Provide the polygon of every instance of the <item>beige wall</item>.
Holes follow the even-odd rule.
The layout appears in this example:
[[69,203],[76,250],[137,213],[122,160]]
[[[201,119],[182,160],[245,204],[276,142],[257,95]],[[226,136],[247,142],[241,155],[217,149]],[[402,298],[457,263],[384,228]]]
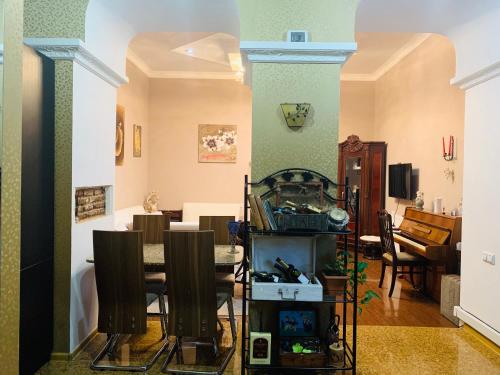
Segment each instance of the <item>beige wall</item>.
[[[457,207],[462,195],[463,167],[464,99],[463,91],[449,84],[455,73],[455,54],[454,47],[448,39],[442,36],[433,35],[402,60],[376,82],[375,95],[375,130],[374,137],[378,140],[383,140],[388,143],[387,154],[387,164],[411,162],[413,167],[419,169],[419,190],[424,191],[425,209],[431,209],[433,198],[439,196],[443,198],[443,205],[448,212]],[[442,158],[442,136],[447,140],[451,134],[455,137],[458,156],[457,160],[448,162]],[[453,169],[455,176],[454,181],[446,178],[444,172],[446,168]],[[397,204],[395,198],[388,198],[386,204],[389,210],[393,210]]]
[[[148,77],[131,62],[127,60],[127,75],[129,79],[129,83],[123,86],[118,90],[117,103],[125,107],[125,151],[123,165],[116,166],[115,189],[115,209],[119,209],[136,205],[142,205],[145,197],[149,191],[149,170],[148,163],[150,159],[150,154],[148,145],[149,135],[149,90],[150,82]],[[133,128],[134,124],[142,126],[142,149],[141,158],[133,157]]]
[[[150,84],[149,109],[150,119],[150,136],[148,145],[150,153],[149,173],[150,189],[159,192],[161,208],[178,209],[182,207],[183,202],[219,202],[242,203],[244,173],[250,173],[251,121],[252,101],[250,88],[234,81],[222,80],[151,79]],[[238,154],[236,163],[198,163],[198,124],[238,124]]]
[[[453,46],[446,37],[433,35],[424,42],[375,82],[361,82],[343,81],[341,88],[340,141],[352,133],[359,135],[363,141],[387,141],[387,164],[411,162],[414,169],[419,169],[419,190],[424,191],[425,209],[431,209],[433,197],[443,196],[443,205],[447,211],[457,207],[462,195],[463,167],[464,101],[464,93],[459,89],[450,85],[450,80],[454,77],[455,67],[455,54]],[[449,162],[444,161],[442,157],[442,144],[441,137],[445,136],[447,142],[450,135],[455,137],[459,159]],[[387,197],[386,206],[389,211],[394,211],[397,203],[396,199]],[[453,169],[455,176],[454,182],[446,178],[444,172],[446,168]],[[373,128],[370,127],[369,114],[373,114]],[[410,201],[401,201],[402,205],[412,205]],[[400,207],[398,213],[403,214],[405,209]]]
[[345,141],[349,135],[355,134],[359,136],[362,141],[374,140],[375,104],[375,82],[365,81],[341,81],[340,114],[339,143]]

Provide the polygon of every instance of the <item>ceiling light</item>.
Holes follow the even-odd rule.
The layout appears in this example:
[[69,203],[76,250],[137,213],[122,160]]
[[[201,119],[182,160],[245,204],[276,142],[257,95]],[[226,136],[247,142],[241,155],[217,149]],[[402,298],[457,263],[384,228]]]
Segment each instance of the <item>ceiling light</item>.
[[186,53],[191,55],[192,53],[193,55],[193,49],[191,48],[187,48],[185,51]]

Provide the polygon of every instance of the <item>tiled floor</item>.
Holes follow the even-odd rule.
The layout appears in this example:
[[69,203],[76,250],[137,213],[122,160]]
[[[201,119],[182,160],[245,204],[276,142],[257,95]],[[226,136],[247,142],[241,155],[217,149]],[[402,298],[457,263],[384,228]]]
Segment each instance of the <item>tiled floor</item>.
[[[375,326],[360,326],[358,332],[358,374],[367,375],[372,374],[431,375],[445,375],[478,374],[493,375],[500,374],[500,356],[467,332],[462,329],[454,328],[419,327]],[[70,363],[60,362],[52,362],[40,371],[39,375],[70,374],[78,375],[93,373],[89,368],[89,361],[105,338],[101,334],[74,360]],[[240,357],[238,349],[226,370],[225,374],[240,374]],[[166,352],[147,374],[160,374],[160,367],[166,357]],[[103,374],[117,374],[112,372],[99,372]],[[227,326],[226,332],[230,331]]]
[[[367,375],[375,374],[422,375],[454,375],[471,374],[500,375],[500,355],[463,329],[455,327],[439,313],[439,305],[412,288],[406,280],[398,279],[393,298],[388,298],[389,276],[381,289],[377,288],[380,268],[379,261],[369,261],[367,285],[363,286],[362,290],[366,288],[372,289],[380,295],[382,299],[373,301],[364,310],[359,320],[358,335],[358,374]],[[103,342],[105,335],[99,335],[70,363],[53,361],[39,371],[39,375],[68,374],[88,374],[93,372],[89,369],[90,360]],[[233,358],[227,368],[225,374],[240,374],[240,354],[239,344]],[[167,355],[165,352],[147,374],[161,374],[160,368]],[[152,322],[152,329],[158,331],[158,322]],[[227,344],[229,338],[226,333],[222,341]],[[99,372],[103,374],[116,374],[116,372]],[[133,358],[128,350],[126,357]],[[153,337],[158,337],[158,333],[153,331]],[[226,332],[230,332],[226,321]]]

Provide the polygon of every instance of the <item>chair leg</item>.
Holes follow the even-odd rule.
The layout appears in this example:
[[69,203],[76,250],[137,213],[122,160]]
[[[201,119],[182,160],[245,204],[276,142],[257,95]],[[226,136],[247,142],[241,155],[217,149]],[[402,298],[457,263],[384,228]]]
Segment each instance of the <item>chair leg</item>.
[[392,296],[394,289],[396,281],[397,272],[397,268],[396,265],[393,264],[392,267],[392,273],[390,289],[389,293],[389,297],[393,297]]
[[159,309],[160,313],[160,318],[162,330],[162,335],[161,339],[163,339],[167,336],[167,332],[166,325],[167,324],[166,319],[167,319],[166,314],[166,310],[164,296],[163,294],[162,294],[158,296]]
[[414,275],[413,270],[413,266],[409,266],[409,270],[410,280],[413,287],[414,288],[415,288]]
[[423,293],[427,292],[426,291],[426,273],[427,269],[425,263],[422,267],[422,283]]
[[382,287],[385,275],[386,264],[383,260],[381,263],[382,264],[381,273],[380,279],[378,287],[380,288]]
[[232,337],[233,345],[235,345],[237,334],[236,324],[235,319],[233,302],[232,297],[229,297],[227,301],[228,310],[230,322],[231,332]]

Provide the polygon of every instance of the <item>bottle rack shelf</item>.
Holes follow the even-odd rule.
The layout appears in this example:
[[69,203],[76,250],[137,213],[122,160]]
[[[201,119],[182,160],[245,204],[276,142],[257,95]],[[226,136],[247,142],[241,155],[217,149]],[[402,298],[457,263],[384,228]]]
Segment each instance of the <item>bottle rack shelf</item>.
[[[245,175],[244,192],[244,235],[243,242],[244,252],[242,276],[243,294],[241,356],[241,374],[254,373],[279,373],[285,371],[292,371],[298,373],[318,372],[323,373],[335,373],[339,371],[351,371],[352,375],[356,373],[357,335],[358,279],[354,278],[353,285],[332,295],[324,295],[322,301],[310,301],[268,300],[253,298],[248,276],[250,269],[250,259],[252,258],[250,242],[252,236],[310,236],[327,235],[334,236],[342,243],[344,251],[353,250],[354,274],[358,274],[358,262],[359,202],[359,191],[354,192],[349,186],[348,178],[342,186],[314,171],[297,168],[293,168],[279,171],[256,182],[251,182]],[[260,365],[250,364],[249,358],[250,344],[247,312],[252,310],[252,303],[267,304],[299,304],[303,306],[309,304],[329,305],[334,306],[341,305],[342,313],[342,322],[339,335],[341,344],[344,349],[344,366],[339,368],[327,365],[323,366],[291,366],[282,364],[278,356],[277,340],[273,339],[271,361],[270,365]],[[312,176],[322,182],[326,189],[333,186],[338,190],[336,196],[341,198],[334,198],[333,195],[324,194],[335,205],[343,208],[355,218],[353,230],[346,230],[321,232],[305,231],[273,231],[257,230],[249,224],[249,210],[248,195],[251,188],[258,188],[267,190],[259,196],[266,199],[275,189],[273,184],[280,175],[291,174],[296,174]],[[352,325],[348,333],[346,318],[348,314],[347,304],[352,304]],[[354,246],[348,246],[348,235],[354,234]],[[332,313],[335,309],[330,308],[330,318]]]

